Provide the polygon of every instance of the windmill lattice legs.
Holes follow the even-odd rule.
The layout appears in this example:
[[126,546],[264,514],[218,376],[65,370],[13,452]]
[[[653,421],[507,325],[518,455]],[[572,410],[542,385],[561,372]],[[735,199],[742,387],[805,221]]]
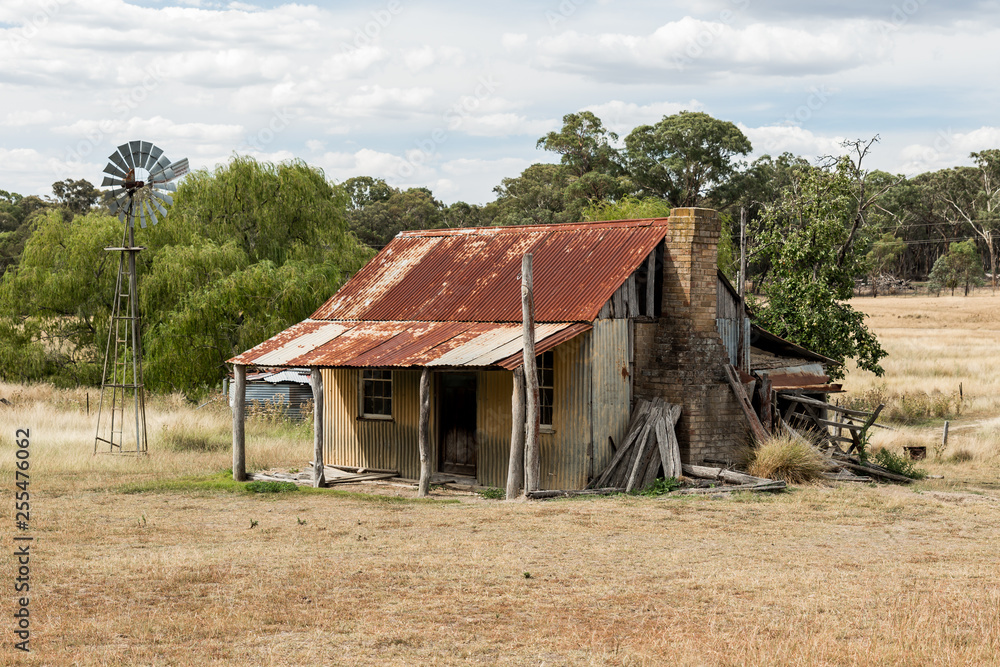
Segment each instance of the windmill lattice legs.
[[108,249],[121,252],[113,301],[108,338],[108,343],[102,376],[102,387],[94,452],[141,455],[147,452],[146,426],[142,372],[142,361],[136,266],[136,254],[142,250],[134,245],[134,214],[131,210],[121,248]]

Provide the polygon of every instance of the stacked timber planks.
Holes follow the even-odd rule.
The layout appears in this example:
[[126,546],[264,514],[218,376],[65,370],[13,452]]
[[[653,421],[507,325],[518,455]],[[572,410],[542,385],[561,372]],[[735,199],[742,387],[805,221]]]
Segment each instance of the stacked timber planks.
[[628,492],[646,487],[655,482],[662,468],[664,478],[680,477],[682,473],[679,448],[674,428],[680,416],[681,410],[680,406],[669,404],[657,397],[650,401],[640,399],[633,413],[622,444],[618,448],[609,464],[590,486],[602,489],[619,489]]

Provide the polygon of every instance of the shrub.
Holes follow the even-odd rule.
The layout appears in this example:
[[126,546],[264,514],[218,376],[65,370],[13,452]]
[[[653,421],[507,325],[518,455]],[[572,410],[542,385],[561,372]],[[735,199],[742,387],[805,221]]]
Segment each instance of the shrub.
[[482,497],[487,499],[502,500],[506,498],[506,490],[495,487],[488,487],[478,490],[477,493]]
[[916,468],[914,462],[904,455],[897,454],[887,449],[881,448],[875,450],[869,459],[874,463],[894,473],[908,477],[912,479],[924,479],[927,475],[926,471]]
[[637,495],[653,497],[665,495],[681,487],[681,482],[674,476],[669,478],[657,478],[652,484],[641,490],[634,492]]
[[775,435],[760,443],[756,449],[752,451],[748,469],[749,474],[759,477],[771,479],[779,479],[789,483],[802,483],[817,480],[829,465],[826,459],[808,442],[786,435]]
[[249,493],[278,493],[293,492],[298,490],[298,486],[294,483],[290,482],[260,481],[252,481],[245,484],[244,489]]

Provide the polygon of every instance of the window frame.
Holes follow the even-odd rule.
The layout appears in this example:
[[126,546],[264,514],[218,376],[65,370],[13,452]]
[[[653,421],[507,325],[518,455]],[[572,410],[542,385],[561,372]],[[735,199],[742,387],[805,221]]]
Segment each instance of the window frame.
[[[368,368],[361,368],[358,375],[358,420],[389,421],[394,421],[393,411],[394,399],[393,395],[394,375],[392,369]],[[380,401],[384,404],[388,400],[389,408],[389,414],[366,411],[366,395],[365,391],[366,381],[373,381],[388,387],[388,395],[370,396],[374,400]],[[380,377],[366,377],[366,374],[377,374],[384,375]]]
[[[544,432],[554,432],[555,365],[554,350],[549,350],[537,356],[537,374],[539,390],[539,431]],[[544,384],[546,370],[548,373],[551,384]],[[543,389],[548,389],[549,402],[547,406],[545,400],[546,393]],[[548,423],[543,419],[548,410]]]

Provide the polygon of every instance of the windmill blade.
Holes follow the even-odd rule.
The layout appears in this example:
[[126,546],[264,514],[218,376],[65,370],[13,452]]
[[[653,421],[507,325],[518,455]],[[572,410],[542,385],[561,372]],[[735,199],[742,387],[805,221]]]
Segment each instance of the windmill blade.
[[140,225],[141,228],[146,228],[145,212],[141,202],[138,208],[139,211]]
[[112,163],[117,166],[121,173],[122,178],[126,175],[130,168],[117,151],[108,157],[109,161],[108,167],[105,169],[105,173],[113,173],[108,170],[112,167]]
[[140,204],[140,208],[143,212],[145,217],[149,220],[152,225],[158,223],[152,208],[147,201],[142,201]]
[[169,182],[165,182],[163,183],[155,183],[153,187],[158,190],[164,190],[172,192],[177,192],[177,184]]
[[118,151],[122,158],[128,166],[128,170],[134,169],[135,165],[131,158],[131,152],[129,148],[129,143],[118,146]]
[[141,156],[141,141],[130,141],[129,146],[132,159],[134,164],[137,168],[141,167],[144,161]]
[[174,174],[173,178],[178,178],[188,173],[189,169],[189,160],[185,158],[171,164],[170,167]]
[[149,182],[165,182],[171,179],[165,177],[165,173],[170,169],[170,161],[164,156],[159,159],[158,161],[150,171]]
[[145,168],[144,166],[148,160],[150,151],[153,146],[150,142],[144,141],[140,141],[140,152],[139,150],[140,159],[139,166]]
[[153,189],[152,193],[156,198],[162,201],[166,204],[171,206],[173,205],[173,201],[172,197],[166,194],[161,193]]
[[[160,217],[167,217],[167,210],[156,198],[152,198],[147,201],[151,208],[155,207],[155,210],[159,212]],[[154,224],[156,223],[155,216],[154,218]]]
[[117,200],[112,199],[112,200],[108,202],[108,207],[111,214],[114,215],[116,214],[119,208],[119,204],[118,204]]
[[118,168],[114,163],[109,162],[104,169],[102,173],[110,175],[122,179],[126,178],[127,174],[127,169],[123,170]]
[[114,186],[121,186],[124,184],[124,180],[120,178],[114,178],[106,176],[102,182],[101,187]]
[[[156,208],[153,207],[153,202],[155,202],[155,199],[151,199],[146,202],[146,212],[150,220],[152,220],[154,225],[160,221],[156,219]],[[159,202],[156,202],[157,206],[159,205]]]
[[151,171],[152,168],[163,154],[163,150],[154,145],[150,149],[147,160],[144,167],[147,171]]

